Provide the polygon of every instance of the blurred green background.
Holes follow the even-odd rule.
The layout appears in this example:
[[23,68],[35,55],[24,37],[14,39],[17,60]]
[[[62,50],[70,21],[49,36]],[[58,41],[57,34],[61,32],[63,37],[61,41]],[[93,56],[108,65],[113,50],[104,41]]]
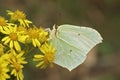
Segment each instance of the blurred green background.
[[57,65],[56,65],[52,68],[48,68],[44,70],[41,70],[32,66],[26,65],[24,70],[25,78],[24,80],[120,80],[120,57],[119,59],[120,53],[120,0],[0,0],[0,15],[5,16],[6,16],[6,10],[10,10],[14,11],[18,9],[24,11],[26,14],[28,19],[32,21],[35,25],[40,26],[53,28],[51,27],[55,24],[59,25],[64,24],[69,24],[81,26],[86,26],[91,27],[99,31],[104,39],[102,44],[100,44],[93,49],[92,50],[88,55],[88,56],[85,62],[81,65],[72,71],[70,72],[67,70]]

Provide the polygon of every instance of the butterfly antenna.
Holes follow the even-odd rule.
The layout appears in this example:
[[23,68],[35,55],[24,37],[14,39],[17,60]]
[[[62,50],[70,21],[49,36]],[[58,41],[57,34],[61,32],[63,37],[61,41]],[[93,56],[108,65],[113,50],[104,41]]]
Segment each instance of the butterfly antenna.
[[55,31],[55,35],[57,38],[57,34],[56,36],[58,27],[56,24],[54,24],[53,29]]

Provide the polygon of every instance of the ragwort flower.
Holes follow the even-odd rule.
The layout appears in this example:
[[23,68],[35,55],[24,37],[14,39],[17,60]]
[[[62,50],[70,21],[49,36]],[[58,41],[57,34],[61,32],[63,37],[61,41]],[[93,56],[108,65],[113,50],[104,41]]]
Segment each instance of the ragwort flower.
[[8,19],[7,21],[4,17],[0,16],[0,26],[6,26],[8,21]]
[[0,16],[0,32],[2,28],[2,27],[7,26],[7,22],[8,22],[4,17]]
[[5,80],[11,77],[7,74],[9,72],[8,65],[9,63],[5,60],[10,57],[9,56],[8,54],[3,54],[5,55],[0,56],[0,80]]
[[19,22],[21,26],[28,27],[29,27],[29,24],[33,23],[27,19],[26,18],[26,14],[23,12],[19,10],[14,11],[16,12],[8,11],[7,12],[9,13],[7,14],[11,16],[11,20],[16,21],[18,21]]
[[28,38],[27,36],[26,43],[27,41],[30,42],[31,41],[34,47],[38,47],[37,46],[39,47],[41,44],[42,43],[46,41],[47,41],[48,37],[47,39],[48,34],[49,33],[44,30],[45,29],[35,27],[33,28],[29,28],[27,32]]
[[13,26],[9,27],[3,27],[3,30],[0,31],[4,34],[6,34],[6,36],[1,40],[5,43],[3,44],[8,44],[9,42],[9,46],[12,50],[14,47],[17,51],[21,51],[21,49],[20,45],[18,41],[19,41],[19,36],[20,36],[18,32],[17,34],[17,26],[11,27]]
[[55,55],[55,48],[52,47],[52,43],[51,42],[49,46],[46,42],[45,44],[44,44],[40,47],[40,51],[44,54],[38,54],[34,55],[34,59],[32,60],[36,61],[40,61],[39,62],[36,66],[36,67],[40,67],[42,69],[46,68],[48,64],[49,65],[52,67],[53,65],[53,63]]
[[24,56],[23,58],[24,52],[22,51],[18,53],[15,52],[15,50],[11,50],[10,53],[10,60],[9,58],[10,65],[12,68],[11,75],[14,75],[17,79],[18,80],[23,80],[24,76],[23,74],[23,70],[21,70],[25,67],[22,65],[28,63],[26,62]]

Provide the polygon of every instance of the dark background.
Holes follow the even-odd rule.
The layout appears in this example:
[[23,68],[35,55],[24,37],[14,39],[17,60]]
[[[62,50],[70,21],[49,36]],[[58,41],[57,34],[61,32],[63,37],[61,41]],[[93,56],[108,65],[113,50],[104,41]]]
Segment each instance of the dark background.
[[104,39],[102,44],[97,45],[88,55],[87,60],[81,65],[72,71],[70,73],[68,70],[56,65],[52,68],[48,68],[44,70],[41,70],[32,66],[27,65],[24,70],[25,80],[120,80],[120,30],[120,0],[0,0],[0,15],[5,16],[6,16],[6,10],[10,10],[14,11],[18,9],[24,11],[26,14],[28,19],[32,21],[37,26],[50,27],[51,29],[54,24],[60,25],[63,24],[70,24],[74,25],[91,27],[95,29],[100,32],[103,38]]

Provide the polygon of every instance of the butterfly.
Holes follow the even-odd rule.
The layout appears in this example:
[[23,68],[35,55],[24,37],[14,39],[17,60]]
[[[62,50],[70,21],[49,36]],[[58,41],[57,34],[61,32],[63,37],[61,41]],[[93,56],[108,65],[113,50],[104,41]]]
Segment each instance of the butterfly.
[[94,29],[88,27],[78,26],[65,24],[63,25],[58,26],[58,28],[55,27],[55,25],[50,33],[50,37],[54,47],[56,48],[56,51],[54,63],[55,63],[63,67],[68,69],[70,71],[72,70],[84,62],[87,56],[87,55],[91,49],[97,45],[97,44],[102,43],[103,38],[101,36],[98,31],[97,31]]

